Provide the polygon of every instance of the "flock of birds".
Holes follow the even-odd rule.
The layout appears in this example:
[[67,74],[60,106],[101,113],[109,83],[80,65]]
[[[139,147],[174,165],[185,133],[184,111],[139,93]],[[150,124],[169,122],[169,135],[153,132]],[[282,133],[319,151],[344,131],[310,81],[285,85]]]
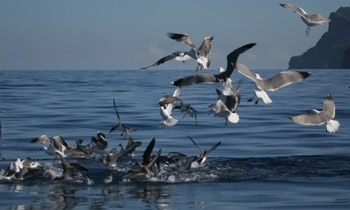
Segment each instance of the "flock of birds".
[[[153,64],[141,69],[146,69],[157,66],[174,59],[185,63],[188,59],[193,59],[197,62],[196,73],[176,80],[171,83],[176,88],[172,95],[167,94],[159,100],[161,123],[165,126],[174,126],[179,121],[172,116],[172,110],[176,109],[196,119],[197,126],[197,111],[191,105],[184,102],[180,97],[180,92],[183,87],[206,83],[223,83],[223,90],[216,89],[219,101],[209,106],[209,112],[225,119],[225,128],[231,123],[239,123],[239,116],[237,112],[241,97],[239,93],[240,83],[232,84],[231,75],[235,69],[240,73],[254,82],[256,86],[254,96],[247,101],[252,101],[257,96],[256,105],[260,99],[267,104],[273,102],[266,92],[274,91],[291,84],[299,82],[310,76],[310,73],[301,71],[283,71],[268,79],[262,79],[260,75],[252,72],[246,65],[236,63],[241,54],[254,47],[257,43],[249,43],[234,50],[227,55],[227,63],[226,68],[220,68],[220,72],[216,74],[202,73],[197,71],[209,68],[210,64],[209,58],[213,36],[205,37],[201,45],[197,48],[189,35],[180,33],[167,33],[168,37],[176,41],[185,43],[191,48],[187,51],[177,51],[160,59]],[[92,137],[89,144],[83,146],[83,140],[77,140],[74,148],[60,136],[56,136],[51,139],[45,135],[35,138],[32,142],[47,144],[44,148],[45,152],[52,156],[58,156],[63,170],[61,175],[52,179],[73,179],[88,170],[77,163],[67,161],[66,157],[79,157],[90,158],[95,157],[107,167],[120,169],[123,165],[120,160],[127,159],[127,163],[134,159],[133,154],[136,148],[141,146],[142,142],[136,141],[129,135],[134,129],[125,125],[121,120],[115,100],[113,99],[114,108],[119,122],[110,129],[110,133],[118,130],[124,138],[130,137],[128,143],[125,147],[119,143],[120,151],[115,148],[109,151],[105,151],[108,145],[105,135],[101,132],[97,132],[97,135]],[[208,155],[222,143],[218,142],[209,149],[202,152],[200,148],[193,138],[188,137],[199,151],[199,156],[188,156],[179,152],[172,152],[162,156],[160,148],[156,154],[152,154],[155,144],[155,137],[150,141],[143,154],[142,162],[133,162],[132,169],[123,175],[123,179],[145,179],[153,177],[166,167],[182,171],[186,170],[204,163]],[[324,106],[322,111],[314,110],[315,114],[302,115],[290,117],[291,121],[304,125],[317,125],[326,124],[326,130],[333,133],[337,131],[340,125],[338,121],[334,120],[335,114],[335,105],[331,95],[327,95],[324,100]],[[2,179],[9,180],[21,180],[26,177],[30,177],[38,173],[42,173],[43,165],[36,161],[27,158],[22,160],[18,159],[10,164],[3,174]],[[283,7],[299,14],[307,26],[306,35],[308,36],[312,26],[331,21],[318,14],[308,15],[303,9],[290,4],[279,4]],[[111,182],[111,176],[106,182]],[[125,167],[130,169],[130,164]],[[1,123],[0,125],[0,136],[1,134]]]
[[[48,173],[53,170],[52,166],[46,166],[30,158],[20,159],[10,163],[6,170],[3,170],[0,179],[4,181],[25,180],[35,177],[36,179],[45,178],[49,178],[53,180],[71,180],[80,182],[82,181],[93,182],[85,175],[88,170],[87,168],[76,162],[77,158],[96,160],[104,165],[109,169],[116,170],[122,174],[121,180],[145,180],[156,176],[162,171],[166,171],[172,173],[182,172],[201,165],[206,161],[208,155],[220,145],[220,141],[207,150],[202,151],[198,145],[192,137],[188,137],[191,142],[195,145],[199,152],[199,156],[188,156],[179,152],[170,152],[166,155],[161,155],[161,148],[156,154],[152,154],[156,141],[153,137],[143,153],[142,162],[135,162],[134,151],[143,144],[130,137],[126,146],[119,144],[120,150],[118,153],[116,148],[106,151],[108,143],[104,134],[99,131],[96,136],[92,136],[90,143],[84,146],[81,139],[76,140],[76,146],[71,146],[62,136],[57,136],[50,138],[46,135],[42,135],[31,140],[34,143],[47,144],[42,149],[55,160],[57,155],[62,166],[62,170],[56,169],[55,173]],[[111,183],[114,177],[111,175],[105,178],[104,183]],[[75,161],[69,161],[68,158],[73,158]]]

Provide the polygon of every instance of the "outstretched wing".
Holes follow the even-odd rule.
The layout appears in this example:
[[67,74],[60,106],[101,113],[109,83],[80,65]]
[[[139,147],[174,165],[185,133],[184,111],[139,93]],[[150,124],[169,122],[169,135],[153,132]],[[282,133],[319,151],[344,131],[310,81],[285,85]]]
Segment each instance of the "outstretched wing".
[[254,81],[255,83],[257,79],[255,74],[246,66],[242,64],[236,64],[236,68],[238,72],[250,79]]
[[305,16],[307,13],[302,8],[294,6],[294,5],[287,3],[283,3],[279,5],[282,6],[282,7],[297,13],[300,15],[305,17]]
[[196,147],[198,150],[201,155],[202,153],[199,147],[192,137],[188,136],[188,137]]
[[240,54],[244,53],[246,51],[256,45],[256,43],[250,43],[236,49],[227,55],[227,64],[226,69],[225,71],[220,73],[217,77],[218,78],[225,81],[225,79],[230,77],[233,71],[236,66],[237,60]]
[[113,97],[113,102],[116,113],[119,121],[120,121],[120,117],[117,109],[116,103],[114,98]]
[[205,83],[213,83],[217,82],[217,81],[216,77],[212,74],[202,74],[198,73],[198,74],[191,75],[177,80],[173,82],[172,81],[172,85],[177,86],[188,86],[196,84]]
[[194,45],[192,40],[190,36],[188,34],[174,33],[167,33],[167,36],[172,39],[179,42],[184,42],[184,43],[192,48],[195,48],[195,45]]
[[141,164],[145,165],[149,164],[151,161],[151,157],[153,149],[155,145],[155,138],[153,138],[148,145],[145,151],[144,150],[143,159],[143,163]]
[[141,69],[147,69],[152,67],[157,66],[164,63],[177,57],[178,53],[179,52],[175,52],[162,58],[158,60],[158,61],[151,65],[146,67],[142,67]]
[[207,150],[205,150],[204,154],[205,156],[209,155],[209,153],[216,149],[221,143],[220,141],[218,142],[209,149]]
[[208,57],[209,54],[211,49],[211,42],[214,38],[213,36],[211,37],[205,37],[202,43],[198,49],[197,50],[197,56],[200,57]]
[[288,71],[283,71],[270,78],[265,80],[264,84],[264,88],[265,90],[274,91],[291,84],[296,83],[310,76],[310,73],[306,72]]

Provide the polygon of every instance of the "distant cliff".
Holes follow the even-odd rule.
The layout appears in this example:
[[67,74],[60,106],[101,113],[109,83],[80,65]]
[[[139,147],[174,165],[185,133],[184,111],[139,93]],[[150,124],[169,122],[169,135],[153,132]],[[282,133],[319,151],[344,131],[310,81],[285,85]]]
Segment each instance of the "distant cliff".
[[336,12],[332,12],[329,17],[331,20],[328,31],[322,35],[322,36],[315,46],[311,48],[301,55],[291,57],[289,64],[289,69],[327,69],[325,68],[334,69],[343,69],[345,68],[350,69],[350,7],[340,7]]

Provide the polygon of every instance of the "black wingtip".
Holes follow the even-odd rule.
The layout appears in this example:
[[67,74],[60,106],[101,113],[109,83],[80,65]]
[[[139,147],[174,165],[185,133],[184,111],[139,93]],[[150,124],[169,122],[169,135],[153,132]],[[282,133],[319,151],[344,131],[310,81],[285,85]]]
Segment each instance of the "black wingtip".
[[327,95],[325,99],[328,100],[333,100],[332,96],[330,95],[332,94],[328,94],[328,97]]
[[258,43],[255,42],[251,43],[250,43],[245,46],[249,48],[255,47],[254,46]]
[[222,94],[222,92],[218,89],[216,89],[217,94],[218,96]]
[[310,76],[312,74],[308,72],[298,72],[302,75],[303,79],[304,79]]
[[180,85],[183,79],[179,79],[173,82],[170,83],[174,86],[176,86],[180,87]]
[[282,3],[278,5],[280,5],[280,6],[285,8],[286,6],[286,4],[284,3]]

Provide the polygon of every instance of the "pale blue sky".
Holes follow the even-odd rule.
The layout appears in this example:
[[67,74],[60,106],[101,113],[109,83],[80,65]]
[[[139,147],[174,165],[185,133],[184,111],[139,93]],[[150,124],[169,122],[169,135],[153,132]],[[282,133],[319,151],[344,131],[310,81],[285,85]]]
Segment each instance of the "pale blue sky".
[[[166,35],[167,32],[189,33],[198,47],[205,36],[215,36],[212,43],[211,62],[211,70],[226,65],[226,54],[235,48],[250,42],[257,42],[257,46],[239,58],[241,62],[254,69],[279,68],[287,68],[290,56],[298,55],[314,45],[328,28],[328,24],[311,28],[310,37],[305,36],[306,25],[302,22],[299,16],[279,6],[279,3],[291,3],[302,8],[310,13],[319,13],[327,17],[341,6],[350,6],[350,0],[290,0],[286,2],[278,0],[222,0],[218,1],[208,0],[181,0],[171,1],[159,0],[155,1],[137,0],[57,0],[1,0],[0,5],[0,70],[33,69],[69,69],[137,69],[151,64],[163,56],[177,50],[188,50],[187,46],[169,39]],[[169,61],[156,69],[194,69],[196,65],[194,61],[184,64],[174,61]]]

